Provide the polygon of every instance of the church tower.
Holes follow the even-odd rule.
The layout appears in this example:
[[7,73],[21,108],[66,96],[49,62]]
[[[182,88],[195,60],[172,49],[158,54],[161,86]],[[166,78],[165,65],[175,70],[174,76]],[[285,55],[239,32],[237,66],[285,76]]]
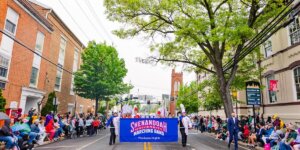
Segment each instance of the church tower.
[[169,109],[170,107],[170,113],[175,116],[176,114],[175,115],[176,107],[176,102],[178,94],[179,89],[180,87],[183,83],[183,74],[182,72],[178,73],[175,72],[175,69],[172,70],[171,79],[171,95],[170,93],[171,97],[170,105]]

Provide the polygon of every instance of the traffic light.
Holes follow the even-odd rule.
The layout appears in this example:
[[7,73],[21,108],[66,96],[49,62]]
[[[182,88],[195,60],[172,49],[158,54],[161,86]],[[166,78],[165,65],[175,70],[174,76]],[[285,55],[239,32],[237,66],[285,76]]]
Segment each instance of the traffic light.
[[147,104],[150,105],[150,100],[149,101],[148,99]]
[[158,105],[161,105],[161,102],[158,102]]

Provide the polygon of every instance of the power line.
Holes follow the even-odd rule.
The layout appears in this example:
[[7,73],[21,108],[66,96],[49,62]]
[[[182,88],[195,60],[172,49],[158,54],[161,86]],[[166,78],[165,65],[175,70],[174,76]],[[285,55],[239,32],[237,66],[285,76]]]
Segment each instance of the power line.
[[82,7],[78,2],[79,1],[75,0],[76,5],[81,9],[84,15],[89,21],[92,25],[97,31],[100,35],[102,34],[98,29],[96,26],[87,14]]
[[228,71],[235,63],[237,63],[247,56],[250,52],[254,50],[254,48],[255,48],[264,42],[281,28],[286,26],[291,23],[294,19],[294,16],[300,11],[298,10],[292,14],[292,18],[278,26],[277,25],[287,16],[294,10],[298,8],[300,3],[298,3],[292,7],[292,8],[287,11],[285,10],[292,4],[293,0],[286,5],[286,6],[269,24],[265,26],[263,30],[253,38],[250,41],[242,50],[240,53],[233,58],[228,61],[223,67],[224,72]]
[[41,54],[30,48],[26,45],[20,41],[16,39],[11,35],[5,31],[4,32],[1,28],[0,31],[0,32],[8,37],[13,40],[20,45],[33,53],[45,60],[51,64],[57,67],[70,74],[72,75],[74,74],[70,71],[62,67],[62,66],[57,64],[53,62],[47,58],[41,55]]
[[88,41],[90,40],[87,34],[82,30],[80,26],[75,20],[73,17],[67,9],[63,4],[61,1],[62,0],[58,0],[58,1],[68,15],[75,24],[77,27],[83,34]]
[[104,31],[104,32],[107,36],[112,42],[113,43],[115,43],[113,39],[109,34],[104,26],[101,22],[101,21],[96,14],[97,14],[90,2],[89,0],[85,1],[88,2],[85,4],[87,4],[90,9],[91,7],[90,12],[91,10],[92,14],[96,20],[100,25],[101,27]]

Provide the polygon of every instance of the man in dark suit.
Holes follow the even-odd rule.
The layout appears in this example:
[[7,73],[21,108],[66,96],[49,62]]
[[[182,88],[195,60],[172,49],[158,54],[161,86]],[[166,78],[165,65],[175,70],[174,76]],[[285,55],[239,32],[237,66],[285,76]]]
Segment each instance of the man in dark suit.
[[235,146],[235,150],[238,150],[238,139],[239,125],[238,125],[239,123],[238,118],[237,118],[235,113],[233,112],[230,118],[228,118],[227,128],[229,132],[229,137],[230,135],[229,140],[228,147],[230,150],[230,145],[232,141],[233,140],[234,140]]

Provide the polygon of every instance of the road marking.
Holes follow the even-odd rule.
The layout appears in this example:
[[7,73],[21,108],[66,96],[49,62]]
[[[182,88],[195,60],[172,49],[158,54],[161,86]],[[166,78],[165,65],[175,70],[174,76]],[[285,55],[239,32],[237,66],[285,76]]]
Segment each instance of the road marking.
[[37,149],[47,149],[60,148],[66,148],[75,147],[73,146],[53,146],[55,147],[51,146],[53,147],[37,147]]
[[97,142],[98,141],[99,141],[107,137],[109,134],[106,134],[105,136],[92,142],[85,145],[75,150],[81,150]]
[[152,146],[150,142],[148,144],[148,150],[152,150]]

